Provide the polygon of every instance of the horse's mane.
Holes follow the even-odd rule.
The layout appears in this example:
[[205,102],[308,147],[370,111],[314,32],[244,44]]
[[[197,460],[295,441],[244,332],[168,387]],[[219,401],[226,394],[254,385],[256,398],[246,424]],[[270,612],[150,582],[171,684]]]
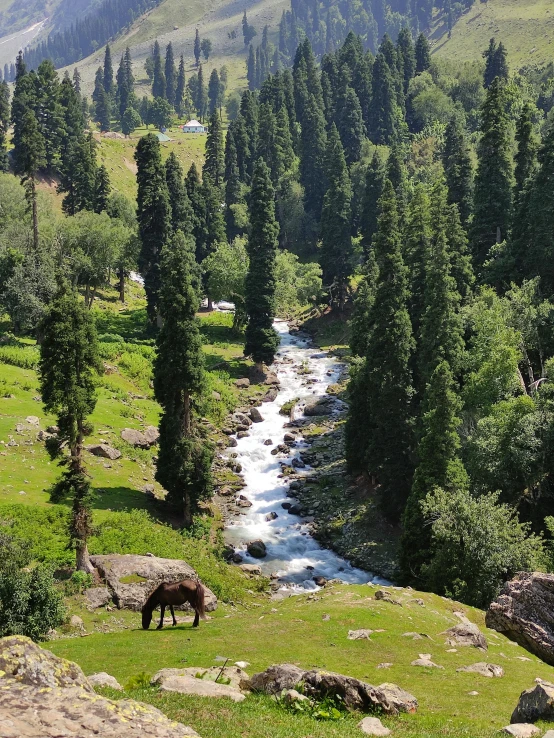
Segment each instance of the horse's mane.
[[155,597],[160,589],[163,585],[163,582],[151,593],[145,602],[142,609],[149,609],[153,610],[159,602],[159,600],[155,600]]

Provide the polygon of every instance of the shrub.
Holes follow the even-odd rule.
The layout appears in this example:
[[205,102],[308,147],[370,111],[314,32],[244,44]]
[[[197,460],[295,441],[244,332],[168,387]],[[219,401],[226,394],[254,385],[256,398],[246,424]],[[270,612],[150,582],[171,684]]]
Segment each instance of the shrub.
[[8,345],[0,346],[0,363],[16,366],[25,369],[34,369],[37,367],[39,358],[39,350],[34,346],[30,346],[26,347],[17,345]]
[[68,532],[69,520],[69,514],[67,508],[60,506],[54,506],[41,508],[20,504],[0,504],[0,530],[4,530],[10,535],[25,542],[29,549],[30,560],[58,567],[68,567],[73,566],[75,558],[74,552],[68,548],[69,544]]
[[85,590],[93,586],[93,579],[91,574],[81,571],[74,571],[69,579],[64,582],[63,586],[65,594],[68,596],[79,594],[83,594]]
[[66,617],[62,593],[56,588],[51,567],[41,564],[30,567],[31,558],[29,546],[24,542],[2,531],[0,535],[0,637],[11,635],[24,635],[36,641],[43,640],[50,629],[58,627]]

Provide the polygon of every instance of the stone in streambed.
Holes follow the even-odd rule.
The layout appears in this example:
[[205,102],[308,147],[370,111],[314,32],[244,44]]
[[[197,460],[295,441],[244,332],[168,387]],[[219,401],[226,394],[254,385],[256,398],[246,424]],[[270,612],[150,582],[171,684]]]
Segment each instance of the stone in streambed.
[[265,516],[265,520],[268,522],[270,522],[278,518],[278,514],[276,512],[272,511]]
[[267,549],[265,543],[260,539],[252,541],[247,544],[247,550],[250,555],[255,558],[262,558],[266,557],[267,553]]
[[251,419],[253,423],[259,423],[263,422],[264,419],[261,414],[258,408],[254,407],[252,409],[251,407],[249,414]]

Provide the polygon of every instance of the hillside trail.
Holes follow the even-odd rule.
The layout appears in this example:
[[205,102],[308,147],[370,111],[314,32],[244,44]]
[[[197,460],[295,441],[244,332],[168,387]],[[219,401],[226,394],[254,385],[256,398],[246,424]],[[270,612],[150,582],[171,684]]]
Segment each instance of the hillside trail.
[[[281,503],[291,502],[290,483],[282,472],[281,462],[293,465],[294,458],[302,464],[301,453],[309,447],[299,434],[288,455],[272,455],[271,450],[283,441],[290,418],[279,412],[283,405],[298,398],[294,413],[294,419],[302,417],[305,403],[325,396],[328,386],[337,382],[345,366],[327,352],[314,348],[309,339],[291,334],[287,322],[276,320],[274,325],[280,337],[280,345],[273,368],[280,382],[280,391],[273,403],[265,403],[260,409],[264,422],[253,423],[247,437],[237,439],[237,446],[231,449],[242,467],[242,476],[246,485],[242,492],[252,504],[238,519],[227,523],[226,539],[241,555],[245,563],[260,565],[264,576],[277,575],[284,589],[299,591],[318,589],[312,577],[339,579],[347,583],[387,583],[382,579],[355,567],[332,551],[321,547],[310,534],[310,521],[288,513]],[[246,552],[246,543],[260,538],[267,546],[267,556],[262,559],[254,559]],[[298,476],[314,474],[314,470],[308,465],[296,469]],[[341,403],[336,399],[334,413],[339,411]],[[267,520],[271,513],[276,513],[278,517]],[[271,445],[263,444],[270,439]]]

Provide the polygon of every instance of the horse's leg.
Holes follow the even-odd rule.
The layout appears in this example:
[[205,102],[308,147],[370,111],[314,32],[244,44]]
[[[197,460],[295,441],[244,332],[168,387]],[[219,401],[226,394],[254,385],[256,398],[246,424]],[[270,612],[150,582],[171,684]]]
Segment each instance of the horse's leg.
[[199,625],[199,614],[198,610],[195,610],[195,616],[193,624],[193,627],[198,627]]
[[177,621],[174,612],[173,605],[169,605],[171,614],[173,619],[173,626],[175,626],[177,625]]
[[161,629],[163,627],[163,623],[165,610],[165,604],[161,604],[160,609],[161,607],[161,613],[159,625],[158,624],[157,629]]

